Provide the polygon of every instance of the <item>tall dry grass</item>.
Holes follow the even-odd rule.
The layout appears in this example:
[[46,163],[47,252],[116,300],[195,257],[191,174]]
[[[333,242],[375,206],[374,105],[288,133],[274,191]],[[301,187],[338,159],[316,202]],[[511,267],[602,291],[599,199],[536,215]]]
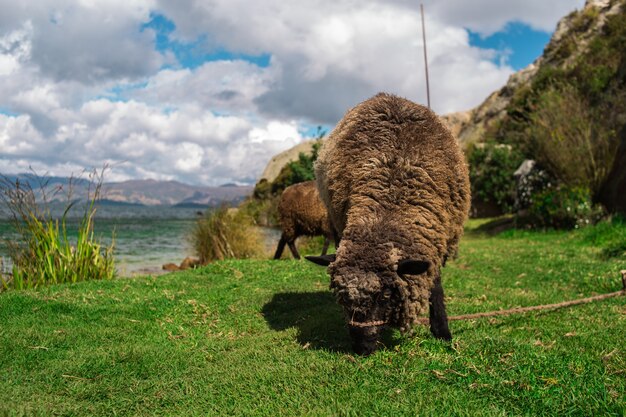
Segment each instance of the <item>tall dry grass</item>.
[[207,210],[203,218],[199,219],[192,231],[190,239],[201,264],[206,264],[212,261],[233,258],[243,259],[248,258],[262,258],[267,256],[264,250],[263,237],[251,217],[242,211],[224,206],[213,210]]

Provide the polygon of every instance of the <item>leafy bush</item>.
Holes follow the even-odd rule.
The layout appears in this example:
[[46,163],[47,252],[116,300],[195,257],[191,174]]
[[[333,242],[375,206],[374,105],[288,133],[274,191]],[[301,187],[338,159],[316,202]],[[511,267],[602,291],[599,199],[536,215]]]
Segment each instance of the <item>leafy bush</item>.
[[271,197],[271,183],[267,179],[263,178],[256,184],[253,193],[253,198],[260,200],[265,199]]
[[578,228],[590,224],[597,222],[604,214],[601,208],[593,205],[590,191],[584,188],[578,187],[556,186],[558,187],[549,187],[533,195],[533,199],[528,211],[528,216],[524,221],[532,227],[545,228],[568,229]]
[[526,140],[528,148],[534,149],[534,153],[538,162],[552,173],[564,184],[570,187],[579,187],[590,190],[593,197],[597,196],[613,165],[618,143],[615,133],[606,126],[601,116],[588,104],[575,87],[566,84],[559,86],[554,86],[541,94],[530,119]]
[[[606,17],[601,33],[591,38],[584,50],[579,48],[579,40],[598,19],[599,9],[591,6],[570,15],[572,30],[558,42],[549,44],[544,54],[546,58],[529,85],[518,88],[507,107],[507,116],[488,133],[498,142],[519,145],[526,158],[537,160],[560,181],[571,187],[590,188],[594,200],[598,198],[598,191],[606,181],[612,166],[612,158],[615,154],[616,132],[622,131],[626,117],[626,48],[626,8],[622,7],[621,11]],[[580,54],[572,57],[572,52],[581,50]]]
[[470,174],[471,188],[473,199],[496,204],[503,212],[510,212],[514,207],[516,188],[516,183],[513,175],[523,160],[521,153],[511,146],[498,144],[494,142],[471,145],[467,152]]
[[587,7],[576,13],[576,15],[572,21],[571,26],[571,30],[575,33],[583,33],[590,29],[592,25],[596,22],[599,16],[599,9],[595,7]]
[[255,226],[251,217],[241,210],[235,209],[228,209],[225,205],[217,209],[207,211],[204,217],[198,220],[192,232],[190,239],[201,264],[206,264],[212,261],[230,258],[255,258],[264,256],[264,250],[263,239],[259,231]]
[[[48,203],[50,199],[63,191],[61,187],[54,188],[51,195],[46,180],[34,175],[31,180],[21,183],[18,179],[14,182],[4,177],[0,180],[0,199],[10,213],[12,222],[18,238],[7,242],[12,263],[12,277],[0,278],[0,289],[29,289],[52,284],[114,278],[115,274],[113,254],[113,243],[108,247],[102,246],[94,237],[94,216],[96,212],[95,204],[99,197],[103,176],[94,171],[90,176],[91,184],[88,194],[88,201],[83,213],[74,245],[74,236],[68,236],[67,225],[68,212],[76,205],[78,200],[72,200],[73,185],[71,180],[65,197],[67,201],[65,209],[60,219],[53,219]],[[36,182],[39,186],[33,189],[31,182]]]
[[543,169],[535,163],[531,170],[526,175],[522,175],[517,181],[517,186],[516,211],[528,209],[532,204],[534,195],[543,191],[548,188],[553,186],[557,183],[556,179],[551,176],[550,173]]

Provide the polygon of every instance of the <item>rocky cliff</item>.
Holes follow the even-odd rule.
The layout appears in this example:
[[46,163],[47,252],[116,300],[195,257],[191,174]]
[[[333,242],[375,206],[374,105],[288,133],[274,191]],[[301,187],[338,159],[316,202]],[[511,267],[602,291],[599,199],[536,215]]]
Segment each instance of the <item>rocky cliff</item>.
[[259,180],[264,179],[270,182],[274,181],[282,169],[287,163],[298,160],[298,156],[300,153],[311,154],[313,145],[317,140],[309,140],[301,143],[272,157],[266,166]]
[[[458,132],[457,136],[460,142],[465,145],[483,140],[486,132],[492,129],[507,116],[507,109],[516,93],[529,85],[542,67],[568,67],[580,56],[586,52],[590,40],[601,34],[608,17],[620,12],[623,2],[612,0],[587,0],[583,9],[572,13],[560,20],[552,37],[545,49],[543,55],[536,59],[532,64],[512,75],[505,86],[493,93],[481,104],[463,115],[464,121],[454,127]],[[443,116],[444,120],[453,115]]]

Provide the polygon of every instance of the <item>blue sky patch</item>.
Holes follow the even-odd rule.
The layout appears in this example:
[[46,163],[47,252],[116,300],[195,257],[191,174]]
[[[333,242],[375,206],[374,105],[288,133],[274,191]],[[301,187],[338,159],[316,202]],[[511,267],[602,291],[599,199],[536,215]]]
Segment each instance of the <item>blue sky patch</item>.
[[19,115],[19,114],[2,107],[0,107],[0,114],[5,115],[11,117],[18,117]]
[[334,126],[328,125],[319,125],[315,124],[299,123],[298,126],[298,131],[303,137],[308,138],[317,138],[320,134],[325,132],[324,138],[325,136],[326,138]]
[[97,95],[92,99],[96,100],[100,99],[104,99],[108,100],[112,102],[128,102],[128,97],[127,99],[126,93],[131,91],[143,89],[147,87],[148,83],[146,80],[141,82],[133,83],[118,84],[106,90],[104,94]]
[[500,64],[502,59],[515,70],[523,69],[541,55],[551,36],[549,32],[538,31],[523,23],[519,22],[509,22],[503,30],[486,37],[484,37],[477,33],[468,30],[470,42],[470,45],[484,49],[493,49],[499,52],[493,61]]
[[141,32],[147,28],[154,30],[156,35],[155,44],[156,50],[163,53],[168,52],[173,53],[177,60],[183,68],[195,69],[206,62],[217,61],[222,61],[243,60],[263,68],[268,67],[270,63],[271,54],[252,55],[237,53],[221,48],[207,49],[208,44],[206,35],[203,35],[192,41],[188,42],[182,42],[178,40],[174,40],[170,38],[171,33],[176,29],[175,23],[162,14],[152,13],[150,21],[141,27]]

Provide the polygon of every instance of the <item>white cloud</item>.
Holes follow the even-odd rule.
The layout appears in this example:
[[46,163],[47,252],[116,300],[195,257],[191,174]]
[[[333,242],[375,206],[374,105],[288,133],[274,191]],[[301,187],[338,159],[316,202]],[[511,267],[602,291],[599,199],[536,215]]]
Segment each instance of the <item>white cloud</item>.
[[31,125],[29,116],[23,115],[15,117],[0,114],[0,147],[2,154],[6,155],[10,154],[18,157],[32,154],[37,151],[37,145],[44,141],[39,132]]
[[178,157],[175,164],[176,168],[184,172],[196,172],[201,166],[204,154],[203,148],[194,143],[184,142],[177,145],[176,153]]
[[294,121],[286,123],[275,121],[271,121],[264,127],[256,127],[249,131],[248,136],[251,143],[261,143],[276,140],[276,138],[283,138],[290,141],[295,144],[300,137],[296,123]]
[[246,61],[237,60],[235,61],[218,61],[208,62],[193,70],[187,69],[165,69],[150,77],[145,88],[133,90],[126,94],[130,97],[152,103],[157,103],[164,106],[175,107],[193,104],[219,112],[251,112],[256,110],[253,104],[255,98],[269,90],[272,79],[272,75],[269,70],[260,68]]
[[[254,124],[244,118],[233,116],[216,116],[211,111],[197,109],[164,113],[160,109],[137,102],[115,102],[102,99],[87,103],[67,118],[67,123],[59,126],[54,135],[45,138],[34,127],[28,115],[14,117],[0,114],[0,146],[2,153],[0,168],[14,172],[7,159],[32,161],[35,166],[46,166],[45,170],[54,175],[65,175],[71,173],[67,168],[100,166],[105,163],[111,164],[116,178],[135,178],[139,175],[157,179],[179,179],[189,183],[218,184],[232,180],[253,181],[273,154],[302,140],[294,121],[284,122],[273,121]],[[21,169],[25,164],[15,165]]]
[[[79,168],[114,163],[110,179],[152,178],[211,184],[236,181],[253,182],[271,156],[303,140],[298,127],[322,124],[333,125],[349,107],[380,91],[389,91],[422,103],[426,100],[418,3],[407,0],[387,0],[286,2],[282,0],[179,0],[65,0],[0,1],[0,172],[17,172],[32,166],[61,176]],[[470,46],[466,28],[488,35],[511,21],[522,21],[540,30],[552,30],[559,17],[582,5],[582,0],[528,1],[479,0],[475,2],[426,0],[432,106],[440,113],[471,108],[503,84],[513,70],[504,63],[495,64],[492,52]],[[170,40],[198,42],[200,51],[228,50],[236,54],[271,55],[270,66],[263,68],[241,59],[207,62],[192,69],[175,63],[173,52],[155,50],[156,32],[144,26],[158,12],[176,24]]]
[[29,58],[31,53],[31,45],[30,38],[32,35],[32,22],[26,21],[21,28],[11,31],[0,37],[0,76],[7,76],[16,72],[21,67],[21,62]]
[[460,27],[465,27],[484,35],[488,35],[503,29],[507,22],[516,21],[523,22],[535,29],[551,33],[555,28],[557,21],[574,9],[583,7],[585,0],[509,0],[505,1],[491,0],[476,0],[472,1],[460,0],[448,0],[444,1],[424,0],[425,8],[433,17],[445,24]]
[[[380,91],[390,91],[422,103],[426,102],[419,10],[400,3],[371,1],[358,3],[320,1],[290,6],[278,0],[251,3],[242,1],[214,2],[210,7],[192,2],[182,9],[162,1],[159,6],[177,23],[179,36],[193,38],[201,27],[215,28],[212,33],[218,43],[250,53],[271,52],[273,57],[272,66],[268,71],[274,78],[271,88],[257,97],[255,103],[266,117],[307,119],[312,124],[334,124],[349,107]],[[433,16],[428,26],[431,70],[433,77],[433,100],[435,111],[446,112],[466,109],[477,104],[494,89],[503,84],[513,71],[510,67],[490,64],[490,58],[471,46],[464,27],[447,25]],[[451,91],[450,86],[462,85],[462,91]],[[249,12],[239,13],[243,6]],[[452,54],[456,55],[454,59],[444,57]]]

